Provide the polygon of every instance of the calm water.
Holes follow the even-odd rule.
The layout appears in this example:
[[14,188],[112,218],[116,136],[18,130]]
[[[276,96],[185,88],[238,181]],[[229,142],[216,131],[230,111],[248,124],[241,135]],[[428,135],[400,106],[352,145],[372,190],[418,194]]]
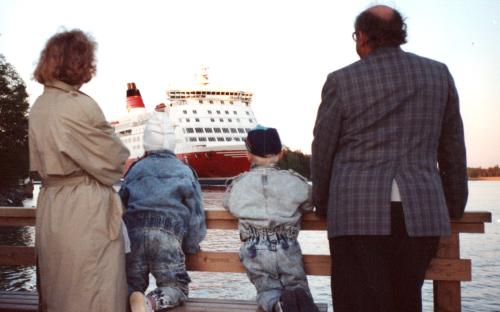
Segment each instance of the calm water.
[[[480,312],[500,311],[500,181],[469,181],[470,192],[467,211],[490,211],[492,215],[492,224],[486,224],[486,234],[461,234],[461,257],[472,259],[473,268],[473,281],[462,283],[462,301],[463,311],[475,311]],[[255,289],[244,274],[234,273],[209,273],[191,272],[190,297],[245,299],[255,299]],[[35,290],[34,268],[14,268],[0,267],[0,290]],[[202,249],[214,251],[232,251],[237,252],[240,244],[237,231],[210,230],[206,240],[202,244]],[[298,236],[304,253],[311,254],[328,254],[328,243],[325,232],[311,231],[304,231]],[[0,241],[4,244],[33,246],[33,228],[25,227],[23,228],[0,228]],[[330,287],[330,281],[328,277],[309,276],[309,281],[312,293],[316,301],[331,304]],[[206,209],[219,209],[223,194],[219,191],[205,190],[204,195]],[[423,289],[424,311],[433,311],[432,300],[432,282],[426,282]],[[25,202],[26,206],[34,206],[33,200]],[[154,279],[149,287],[154,288]]]

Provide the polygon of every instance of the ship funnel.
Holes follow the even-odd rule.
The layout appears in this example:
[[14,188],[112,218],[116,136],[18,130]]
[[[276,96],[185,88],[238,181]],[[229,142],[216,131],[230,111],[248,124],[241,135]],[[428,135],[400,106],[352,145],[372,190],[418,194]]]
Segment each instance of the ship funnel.
[[129,112],[133,109],[138,108],[145,108],[139,89],[137,89],[135,83],[131,82],[133,83],[127,83],[126,99],[127,109]]

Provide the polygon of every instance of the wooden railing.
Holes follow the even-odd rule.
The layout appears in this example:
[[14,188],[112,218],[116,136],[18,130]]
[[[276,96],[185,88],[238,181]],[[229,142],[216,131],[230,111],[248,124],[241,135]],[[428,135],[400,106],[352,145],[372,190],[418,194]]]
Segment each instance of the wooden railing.
[[[485,229],[484,223],[491,222],[491,212],[466,212],[462,219],[452,221],[452,235],[447,237],[441,237],[439,248],[436,256],[432,261],[426,273],[426,279],[433,280],[434,294],[434,311],[461,311],[461,282],[471,281],[471,259],[460,259],[460,250],[459,233],[484,233]],[[245,272],[240,262],[238,252],[220,252],[202,251],[195,255],[188,256],[185,260],[189,271],[219,272]],[[0,265],[30,266],[35,264],[34,247],[0,246]],[[16,208],[0,207],[0,226],[30,226],[35,224],[35,208]],[[208,229],[237,229],[237,220],[226,211],[218,210],[206,210],[206,221]],[[307,275],[330,275],[331,264],[329,255],[306,255],[303,258],[305,268]],[[326,222],[312,214],[307,214],[303,216],[302,230],[326,230]]]

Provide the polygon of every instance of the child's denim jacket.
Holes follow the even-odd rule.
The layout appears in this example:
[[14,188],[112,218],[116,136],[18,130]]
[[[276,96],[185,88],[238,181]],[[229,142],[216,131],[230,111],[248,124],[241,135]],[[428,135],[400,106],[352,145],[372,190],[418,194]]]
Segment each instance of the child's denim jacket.
[[293,171],[281,170],[275,166],[253,166],[250,171],[242,174],[233,180],[224,197],[224,207],[239,219],[240,240],[244,241],[255,235],[255,231],[275,231],[296,238],[300,229],[301,212],[312,211],[313,207],[310,202],[311,196],[311,186],[304,177]]
[[195,253],[200,250],[199,243],[205,238],[206,230],[201,188],[195,175],[190,168],[177,159],[174,153],[168,150],[150,151],[146,157],[136,162],[127,173],[121,186],[119,193],[126,208],[124,220],[129,229],[139,226],[144,227],[158,227],[163,228],[175,235],[181,242],[185,253]]

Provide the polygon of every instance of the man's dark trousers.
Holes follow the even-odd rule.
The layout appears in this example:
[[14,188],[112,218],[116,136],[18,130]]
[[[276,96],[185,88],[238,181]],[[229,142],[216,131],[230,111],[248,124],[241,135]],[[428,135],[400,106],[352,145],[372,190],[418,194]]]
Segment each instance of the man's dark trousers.
[[422,311],[421,296],[421,290],[426,270],[438,247],[439,237],[435,236],[419,237],[409,237],[406,230],[401,202],[391,202],[391,235],[383,236],[345,236],[330,238],[330,249],[332,261],[332,279],[331,283],[334,312],[405,312]]

